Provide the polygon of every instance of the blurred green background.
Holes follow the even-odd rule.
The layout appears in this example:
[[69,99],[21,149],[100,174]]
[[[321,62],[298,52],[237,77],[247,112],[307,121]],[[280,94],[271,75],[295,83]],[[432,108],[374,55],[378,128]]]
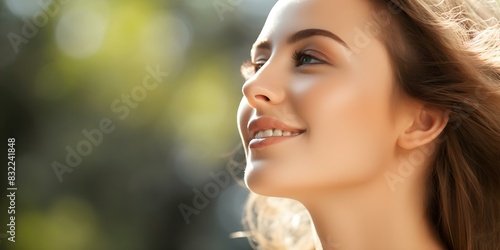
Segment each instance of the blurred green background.
[[[240,64],[249,57],[250,46],[256,38],[275,0],[2,0],[0,10],[0,72],[1,114],[0,131],[7,151],[7,138],[14,137],[16,141],[16,243],[8,242],[7,185],[7,158],[1,171],[0,226],[0,249],[39,250],[157,249],[198,250],[251,249],[245,238],[230,239],[229,234],[242,229],[240,222],[243,204],[248,192],[232,179],[228,186],[217,185],[212,173],[227,173],[227,167],[233,165],[230,152],[238,152],[235,161],[242,160],[236,124],[236,113],[241,95],[242,78],[239,72]],[[189,224],[179,209],[181,203],[194,208],[196,202],[204,203],[203,208],[188,216]],[[196,190],[209,193],[213,198],[199,199]]]

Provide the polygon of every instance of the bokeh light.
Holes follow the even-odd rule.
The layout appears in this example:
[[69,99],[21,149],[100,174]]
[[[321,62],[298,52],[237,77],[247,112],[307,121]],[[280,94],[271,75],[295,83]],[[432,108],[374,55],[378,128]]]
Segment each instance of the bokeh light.
[[8,9],[10,12],[18,17],[28,17],[32,16],[37,12],[43,10],[42,6],[46,4],[50,4],[53,0],[48,0],[37,2],[39,1],[27,0],[5,0],[5,4]]
[[62,16],[58,21],[56,28],[56,42],[61,50],[68,55],[77,58],[83,58],[91,55],[98,51],[104,38],[107,24],[107,19],[95,11],[91,9],[83,7],[75,7],[65,11]]

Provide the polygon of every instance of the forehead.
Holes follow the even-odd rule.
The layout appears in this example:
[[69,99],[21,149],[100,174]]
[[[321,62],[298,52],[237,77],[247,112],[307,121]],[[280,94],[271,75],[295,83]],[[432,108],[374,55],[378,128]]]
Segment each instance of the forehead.
[[370,13],[375,11],[369,0],[279,0],[271,11],[259,36],[257,41],[270,41],[272,44],[281,42],[288,35],[296,31],[305,29],[314,28],[325,29],[334,33],[344,39],[348,45],[352,43],[354,31],[364,26],[370,19]]

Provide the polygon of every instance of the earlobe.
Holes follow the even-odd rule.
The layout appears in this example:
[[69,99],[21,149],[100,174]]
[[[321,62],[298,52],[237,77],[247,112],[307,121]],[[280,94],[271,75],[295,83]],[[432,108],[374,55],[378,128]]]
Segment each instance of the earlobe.
[[400,147],[407,149],[412,149],[426,144],[437,138],[446,126],[448,122],[448,114],[445,112],[440,110],[434,109],[424,106],[416,112],[413,122],[404,132],[402,132],[398,138],[397,143]]

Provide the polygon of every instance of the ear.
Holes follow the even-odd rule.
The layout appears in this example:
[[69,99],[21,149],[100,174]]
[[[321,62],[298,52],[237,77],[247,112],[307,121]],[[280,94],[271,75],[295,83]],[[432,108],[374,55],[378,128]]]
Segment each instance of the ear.
[[436,109],[432,109],[427,106],[422,106],[416,110],[412,118],[413,122],[400,134],[398,138],[397,143],[400,147],[407,149],[412,149],[426,144],[430,142],[436,138],[442,131],[445,127],[448,122],[449,117],[447,113],[441,110]]

